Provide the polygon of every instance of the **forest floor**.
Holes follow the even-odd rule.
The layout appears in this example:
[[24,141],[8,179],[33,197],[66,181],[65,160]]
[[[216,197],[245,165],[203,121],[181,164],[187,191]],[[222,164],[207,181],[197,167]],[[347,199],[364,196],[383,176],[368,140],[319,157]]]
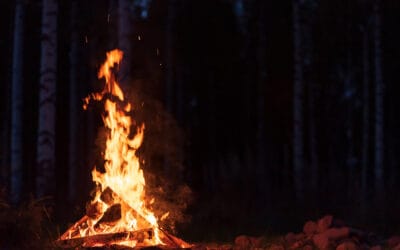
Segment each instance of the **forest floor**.
[[[240,250],[255,249],[274,250],[297,249],[311,250],[315,249],[332,250],[361,250],[365,249],[380,250],[386,249],[395,250],[400,250],[400,235],[395,235],[387,238],[350,226],[343,221],[330,215],[327,215],[315,221],[306,221],[301,232],[290,232],[285,235],[271,236],[262,236],[258,237],[246,235],[240,235],[235,238],[233,242],[223,243],[196,243],[190,248],[196,250]],[[50,222],[49,210],[39,202],[33,200],[24,204],[17,208],[11,206],[0,200],[0,249],[57,249],[54,242],[60,234],[59,228]],[[100,249],[122,249],[112,247]],[[152,247],[147,249],[161,249],[163,248]]]
[[291,232],[281,236],[267,237],[263,236],[257,237],[245,235],[240,235],[236,237],[233,243],[220,244],[210,243],[206,244],[202,243],[196,245],[193,249],[200,250],[241,250],[252,249],[277,250],[296,249],[311,250],[315,249],[330,250],[365,250],[363,249],[380,250],[388,249],[393,250],[400,250],[400,235],[392,236],[386,239],[373,233],[364,231],[347,225],[344,221],[337,219],[330,215],[326,215],[318,220],[305,222],[302,232],[295,233]]

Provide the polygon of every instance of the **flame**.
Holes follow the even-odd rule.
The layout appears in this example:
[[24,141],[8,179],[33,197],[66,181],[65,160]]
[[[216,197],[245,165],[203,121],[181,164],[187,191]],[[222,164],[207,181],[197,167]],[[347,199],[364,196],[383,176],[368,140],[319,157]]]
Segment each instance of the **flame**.
[[[107,52],[107,59],[100,68],[98,75],[99,79],[105,78],[105,85],[103,90],[99,93],[94,93],[84,99],[84,110],[91,100],[101,100],[105,97],[104,109],[106,110],[103,120],[105,127],[109,129],[104,155],[105,163],[104,167],[105,173],[99,171],[95,168],[92,172],[92,179],[100,187],[91,203],[99,215],[90,217],[87,222],[87,228],[80,229],[80,237],[108,233],[132,231],[152,227],[155,235],[148,244],[154,245],[159,244],[163,244],[158,235],[159,231],[156,217],[145,205],[145,179],[136,152],[141,145],[143,140],[145,127],[143,123],[136,128],[136,134],[131,138],[131,127],[134,122],[128,112],[132,109],[132,105],[128,102],[123,106],[124,95],[114,76],[112,69],[116,63],[118,66],[123,57],[123,52],[117,49]],[[95,226],[110,207],[117,204],[120,204],[121,218],[115,223],[105,223]],[[108,201],[104,201],[101,196],[107,188],[112,189],[111,194],[112,198]],[[127,245],[132,247],[136,245],[136,241],[121,241],[117,244]]]

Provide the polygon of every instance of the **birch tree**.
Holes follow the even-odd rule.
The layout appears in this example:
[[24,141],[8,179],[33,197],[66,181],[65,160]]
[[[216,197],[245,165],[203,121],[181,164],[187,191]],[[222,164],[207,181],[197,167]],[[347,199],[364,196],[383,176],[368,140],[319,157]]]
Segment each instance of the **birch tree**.
[[24,29],[25,9],[23,0],[17,0],[16,2],[14,22],[14,28],[12,66],[12,77],[11,100],[11,110],[12,108],[11,117],[11,198],[14,203],[20,202],[23,185],[23,149],[22,145],[23,137],[23,51]]
[[41,39],[40,71],[39,92],[39,105],[38,134],[37,153],[36,192],[38,197],[54,194],[55,186],[55,126],[56,104],[56,84],[57,62],[57,13],[58,11],[57,0],[43,0],[42,12]]

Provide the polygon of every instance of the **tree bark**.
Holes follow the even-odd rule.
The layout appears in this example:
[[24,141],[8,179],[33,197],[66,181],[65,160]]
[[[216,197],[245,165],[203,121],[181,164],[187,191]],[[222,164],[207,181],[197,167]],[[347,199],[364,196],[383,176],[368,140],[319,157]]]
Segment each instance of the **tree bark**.
[[314,81],[309,79],[308,84],[308,111],[309,115],[308,122],[309,122],[308,127],[308,135],[309,139],[308,143],[309,151],[309,156],[310,162],[309,160],[310,174],[310,188],[315,196],[317,192],[318,174],[318,165],[317,142],[317,136],[315,122],[315,100],[314,96],[315,94],[315,90]]
[[354,119],[354,104],[355,100],[352,92],[354,91],[352,71],[353,67],[351,57],[351,53],[350,49],[347,49],[347,59],[344,80],[344,89],[346,97],[347,97],[346,102],[347,102],[346,109],[347,114],[346,115],[346,131],[347,147],[346,151],[347,181],[347,191],[348,189],[347,197],[350,202],[352,199],[354,187],[355,169],[356,161],[354,153],[354,133],[353,129]]
[[294,185],[296,194],[296,198],[298,201],[302,201],[304,196],[303,191],[304,193],[303,173],[304,169],[304,152],[303,131],[304,127],[303,106],[303,74],[302,51],[302,39],[300,19],[300,4],[299,0],[293,0],[293,19],[294,61],[294,79],[293,102],[293,165]]
[[55,125],[56,103],[56,84],[57,62],[57,13],[58,11],[57,0],[43,0],[42,19],[41,57],[40,68],[39,97],[39,115],[38,134],[37,155],[36,192],[38,197],[49,195],[54,195],[55,187]]
[[370,83],[369,79],[370,75],[369,70],[370,72],[369,57],[368,28],[366,25],[364,29],[363,40],[363,101],[363,121],[362,144],[362,161],[361,184],[361,208],[365,214],[367,203],[367,175],[370,158],[369,156],[370,144],[370,109],[369,105],[370,101]]
[[165,98],[167,111],[171,113],[174,105],[173,101],[174,97],[173,93],[174,93],[175,69],[174,61],[175,63],[174,56],[174,27],[176,15],[176,8],[177,0],[168,0],[168,14],[167,18],[166,39],[166,81]]
[[[308,169],[304,169],[304,174],[308,175],[306,179],[308,184],[306,186],[307,192],[315,198],[317,194],[318,170],[317,139],[315,115],[315,102],[316,88],[314,67],[315,67],[313,55],[314,45],[313,28],[315,12],[317,5],[315,1],[311,0],[306,2],[307,6],[305,6],[306,9],[302,15],[304,19],[301,30],[303,35],[301,38],[304,44],[302,44],[303,56],[303,80],[305,85],[303,90],[307,92],[307,98],[303,106],[307,105],[307,111],[303,112],[308,114],[307,119],[307,129],[308,136],[307,145],[307,150],[303,150],[307,153],[307,161],[304,159],[307,163]],[[306,147],[305,142],[303,147]],[[306,133],[305,128],[304,129],[304,133]]]
[[380,1],[376,0],[374,7],[374,49],[375,55],[374,59],[375,77],[375,169],[374,167],[376,197],[380,199],[383,194],[384,189],[383,185],[384,159],[384,87],[382,71],[382,62],[381,27],[381,18]]
[[267,40],[266,31],[266,23],[265,4],[260,4],[259,9],[259,16],[258,39],[257,63],[258,65],[257,104],[256,109],[257,107],[257,146],[257,167],[255,173],[258,177],[258,183],[257,184],[260,189],[265,187],[264,179],[265,165],[265,110],[265,87],[267,83],[266,55]]
[[78,185],[76,181],[77,179],[77,170],[79,166],[78,159],[79,152],[78,147],[79,125],[78,127],[79,117],[79,111],[80,107],[79,103],[78,74],[79,37],[77,29],[78,8],[78,4],[77,0],[71,1],[71,14],[70,18],[71,22],[71,35],[70,42],[69,65],[70,63],[69,71],[70,75],[69,92],[69,130],[68,157],[69,163],[68,172],[69,176],[68,180],[69,185],[68,187],[69,201],[71,202],[75,200]]
[[25,8],[22,0],[16,1],[14,24],[13,58],[12,70],[11,111],[11,157],[11,196],[12,202],[17,203],[21,200],[21,197],[23,185],[23,142],[23,86],[23,50],[24,30]]

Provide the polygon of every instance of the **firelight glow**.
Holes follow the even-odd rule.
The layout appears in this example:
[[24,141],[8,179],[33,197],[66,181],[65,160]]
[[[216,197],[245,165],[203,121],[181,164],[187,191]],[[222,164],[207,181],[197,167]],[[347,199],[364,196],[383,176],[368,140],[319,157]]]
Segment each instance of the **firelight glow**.
[[[105,78],[105,87],[101,93],[94,93],[85,99],[84,109],[86,109],[90,100],[101,100],[106,97],[104,106],[106,113],[103,117],[104,126],[109,130],[106,143],[106,148],[104,153],[105,165],[105,173],[99,171],[95,168],[92,172],[92,178],[95,183],[99,184],[99,188],[91,204],[100,209],[100,215],[88,222],[89,227],[81,232],[81,237],[99,234],[138,230],[149,228],[154,228],[154,236],[148,244],[155,245],[163,243],[158,236],[158,225],[157,220],[153,213],[145,207],[145,180],[136,151],[142,144],[144,133],[144,124],[137,126],[136,133],[131,139],[131,127],[133,123],[131,116],[127,114],[132,108],[131,104],[127,103],[124,107],[120,107],[124,99],[124,95],[112,72],[113,66],[121,62],[123,55],[122,51],[116,49],[107,53],[107,59],[101,67],[98,73],[98,79]],[[121,217],[119,221],[113,225],[107,224],[99,224],[96,228],[94,226],[108,208],[116,204],[121,204]],[[107,187],[113,191],[112,201],[106,203],[100,197]],[[135,246],[135,241],[125,241],[119,243],[124,245]],[[108,95],[117,97],[120,102],[113,101]]]

